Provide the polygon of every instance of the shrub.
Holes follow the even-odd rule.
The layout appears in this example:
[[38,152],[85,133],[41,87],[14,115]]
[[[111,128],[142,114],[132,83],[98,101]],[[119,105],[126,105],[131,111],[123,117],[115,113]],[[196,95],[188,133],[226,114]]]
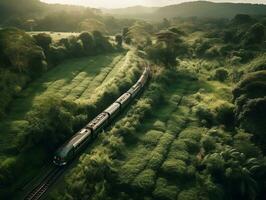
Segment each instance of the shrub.
[[78,40],[79,38],[82,42],[86,55],[93,55],[93,48],[95,48],[95,46],[93,38],[91,34],[87,32],[83,32],[78,36]]
[[235,123],[234,124],[235,119],[234,112],[234,105],[227,103],[225,103],[216,108],[216,120],[220,123],[230,128],[230,127],[234,127]]
[[143,138],[142,136],[142,140],[144,144],[146,147],[150,147],[150,146],[152,147],[157,145],[158,141],[163,134],[163,132],[154,130],[151,130],[145,134]]
[[36,35],[33,35],[33,37],[35,40],[37,44],[38,45],[44,49],[45,51],[48,50],[49,46],[52,43],[52,39],[50,35],[46,33],[40,33]]
[[162,43],[159,43],[147,48],[146,51],[148,55],[148,57],[156,63],[161,64],[163,64],[167,66],[167,67],[172,66],[172,67],[176,65],[176,60],[177,54],[175,50],[166,46]]
[[239,113],[238,117],[241,127],[250,132],[254,134],[258,142],[263,143],[266,141],[266,138],[264,133],[266,129],[266,123],[265,118],[266,120],[266,115],[264,111],[266,108],[266,97],[262,98],[259,98],[250,100],[243,106],[243,110]]
[[201,144],[204,149],[206,153],[208,153],[212,151],[216,148],[216,142],[213,138],[209,136],[206,136],[201,139]]
[[178,192],[178,188],[174,185],[169,185],[167,180],[164,178],[158,178],[156,182],[156,185],[154,190],[153,193],[152,193],[155,198],[159,200],[175,200]]
[[63,61],[65,58],[66,60],[67,55],[67,51],[65,47],[61,46],[55,47],[57,46],[50,46],[49,50],[48,51],[48,59],[51,64],[56,65]]
[[195,113],[198,118],[202,124],[207,126],[209,127],[213,125],[215,121],[214,118],[215,120],[215,114],[208,108],[202,105],[199,105],[195,107]]
[[217,81],[224,82],[228,77],[228,72],[227,70],[223,68],[218,68],[220,69],[215,70],[214,77],[213,75],[214,80],[219,80]]
[[265,37],[265,30],[264,32],[265,27],[261,24],[259,23],[255,23],[257,24],[252,25],[250,29],[247,32],[244,37],[243,43],[245,44],[243,45],[249,45],[258,44],[264,41]]
[[184,178],[186,174],[186,169],[187,167],[184,161],[180,160],[172,159],[167,159],[163,164],[161,168],[163,173],[170,177],[175,177]]
[[115,40],[118,46],[121,47],[122,45],[123,39],[122,35],[118,34],[115,36]]
[[46,68],[45,59],[46,59],[43,51],[41,47],[37,46],[33,38],[24,32],[20,30],[13,28],[6,29],[0,30],[0,37],[1,55],[2,61],[6,65],[11,66],[19,73],[25,73],[33,77],[37,76],[41,72],[43,72]]
[[177,200],[193,200],[198,199],[198,190],[196,188],[192,188],[190,189],[181,191],[178,195]]
[[145,169],[147,170],[143,170],[134,180],[132,184],[137,190],[140,190],[146,193],[150,191],[151,191],[152,187],[154,186],[156,177],[156,173],[153,170],[149,169]]
[[165,128],[165,123],[159,120],[156,120],[153,125],[154,129],[160,131],[165,131],[166,127]]

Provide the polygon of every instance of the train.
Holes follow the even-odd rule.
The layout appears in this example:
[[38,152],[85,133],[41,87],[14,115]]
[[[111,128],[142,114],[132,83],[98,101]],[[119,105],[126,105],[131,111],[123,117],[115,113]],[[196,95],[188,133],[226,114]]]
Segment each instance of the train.
[[97,136],[97,134],[101,132],[118,114],[122,110],[139,94],[146,84],[149,78],[151,73],[150,68],[147,64],[141,76],[138,80],[127,92],[123,94],[112,104],[95,118],[90,122],[61,147],[57,150],[55,154],[53,159],[53,163],[58,166],[65,166],[78,155],[83,148]]

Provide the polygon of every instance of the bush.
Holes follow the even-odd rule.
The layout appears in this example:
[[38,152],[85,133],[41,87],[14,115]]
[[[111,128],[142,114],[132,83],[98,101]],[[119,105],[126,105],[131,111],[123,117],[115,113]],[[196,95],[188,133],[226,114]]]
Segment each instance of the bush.
[[215,150],[216,146],[216,141],[214,140],[215,139],[209,136],[206,136],[201,139],[201,144],[204,149],[206,153],[208,153],[214,150]]
[[198,199],[199,195],[198,194],[198,190],[195,188],[190,189],[181,191],[178,195],[177,200],[193,200]]
[[256,139],[259,143],[264,144],[264,141],[266,141],[265,131],[266,129],[266,114],[264,111],[266,108],[266,97],[262,98],[258,98],[250,100],[249,99],[242,109],[244,109],[239,113],[238,118],[239,121],[242,128],[243,128],[247,131],[252,133],[255,135]]
[[33,35],[33,37],[35,40],[37,44],[38,45],[44,49],[45,51],[48,50],[49,46],[52,43],[52,39],[50,35],[46,33],[40,33],[36,35]]
[[61,46],[55,47],[57,46],[50,46],[49,50],[48,51],[48,59],[50,63],[51,64],[56,65],[58,64],[67,58],[67,51],[65,47]]
[[170,177],[172,177],[185,178],[186,174],[186,169],[187,167],[184,161],[175,159],[167,159],[163,164],[161,168],[163,173]]
[[252,25],[250,29],[247,32],[244,37],[243,41],[244,45],[249,45],[258,44],[264,41],[265,37],[265,28],[262,24],[258,23],[257,23],[253,25]]
[[143,170],[134,180],[132,184],[136,189],[141,191],[145,193],[150,192],[155,183],[156,178],[156,174],[153,170],[149,169],[145,169],[147,170]]
[[223,68],[218,68],[220,69],[215,70],[214,77],[213,75],[214,80],[219,80],[217,81],[224,82],[228,77],[228,72],[227,70]]
[[122,45],[123,39],[122,35],[118,34],[115,36],[115,40],[118,46],[121,47]]
[[148,147],[152,147],[156,146],[160,138],[163,134],[163,132],[154,130],[151,130],[145,134],[143,138],[142,136],[142,140],[145,146]]
[[87,32],[83,32],[78,36],[78,40],[79,38],[82,42],[85,52],[86,55],[93,55],[94,52],[93,51],[94,47],[95,49],[95,44],[93,38],[91,34]]
[[159,43],[147,48],[146,50],[148,57],[156,63],[161,64],[163,64],[167,66],[167,67],[172,66],[172,67],[176,65],[177,62],[176,61],[177,54],[175,50],[166,46],[162,43]]
[[20,30],[13,28],[9,28],[11,29],[6,29],[0,30],[0,41],[2,64],[13,67],[18,73],[25,73],[33,77],[38,75],[46,69],[45,55],[41,47],[37,46],[33,38],[24,32]]
[[235,123],[234,109],[234,105],[227,103],[225,103],[216,108],[216,118],[217,122],[218,122],[230,128],[234,127]]
[[208,127],[212,126],[215,122],[215,114],[208,108],[202,105],[199,105],[195,107],[195,113],[198,118],[202,124],[207,126]]
[[156,199],[161,200],[176,200],[176,197],[178,192],[178,188],[174,185],[169,185],[167,180],[164,178],[158,178],[156,182],[155,190],[153,191],[153,195]]

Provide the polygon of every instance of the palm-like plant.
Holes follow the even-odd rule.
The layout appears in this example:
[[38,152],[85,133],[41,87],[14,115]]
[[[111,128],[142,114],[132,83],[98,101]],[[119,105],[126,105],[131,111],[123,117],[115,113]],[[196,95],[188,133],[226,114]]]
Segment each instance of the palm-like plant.
[[211,173],[215,180],[220,183],[224,185],[229,195],[233,197],[237,197],[243,199],[251,199],[251,200],[255,199],[257,192],[257,183],[254,178],[254,173],[261,168],[258,159],[254,158],[247,158],[244,154],[239,152],[235,149],[228,147],[223,151],[219,153],[208,154],[204,159],[203,163],[206,167],[207,172]]

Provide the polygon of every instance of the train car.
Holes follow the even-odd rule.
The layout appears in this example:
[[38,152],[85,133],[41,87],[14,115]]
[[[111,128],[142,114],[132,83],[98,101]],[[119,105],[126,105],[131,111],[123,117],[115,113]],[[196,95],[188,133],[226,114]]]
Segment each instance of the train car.
[[85,129],[85,128],[83,129],[72,137],[70,141],[65,144],[60,148],[59,148],[54,157],[53,161],[55,165],[62,166],[66,165],[68,161],[73,159],[75,155],[81,148],[84,144],[90,141],[92,137],[92,133],[90,129]]
[[121,105],[121,108],[124,108],[127,104],[128,106],[129,101],[130,103],[131,98],[131,94],[130,93],[126,93],[124,94],[120,97],[117,99],[115,103],[117,103]]
[[146,83],[149,76],[150,70],[149,72],[149,68],[145,68],[144,72],[138,81],[138,84],[139,82],[142,86],[143,87],[144,87]]
[[101,113],[95,118],[86,126],[87,128],[92,130],[93,134],[93,137],[97,136],[96,135],[108,122],[109,115],[108,114],[103,112],[104,113]]
[[63,145],[56,153],[53,161],[55,165],[62,166],[66,165],[69,161],[73,159],[83,147],[85,147],[87,142],[91,141],[97,134],[100,131],[118,114],[120,110],[124,108],[141,90],[145,85],[150,75],[150,71],[149,67],[146,67],[142,75],[134,86],[131,87],[126,93],[121,96],[110,106],[103,112],[101,113],[95,118],[84,128],[70,139],[70,141]]
[[128,94],[129,92],[131,94],[131,98],[134,98],[139,92],[142,88],[141,82],[140,84],[139,82],[137,83],[128,90]]
[[119,112],[120,110],[121,105],[118,103],[116,102],[114,103],[105,110],[104,112],[108,114],[109,116],[109,120],[113,119]]

